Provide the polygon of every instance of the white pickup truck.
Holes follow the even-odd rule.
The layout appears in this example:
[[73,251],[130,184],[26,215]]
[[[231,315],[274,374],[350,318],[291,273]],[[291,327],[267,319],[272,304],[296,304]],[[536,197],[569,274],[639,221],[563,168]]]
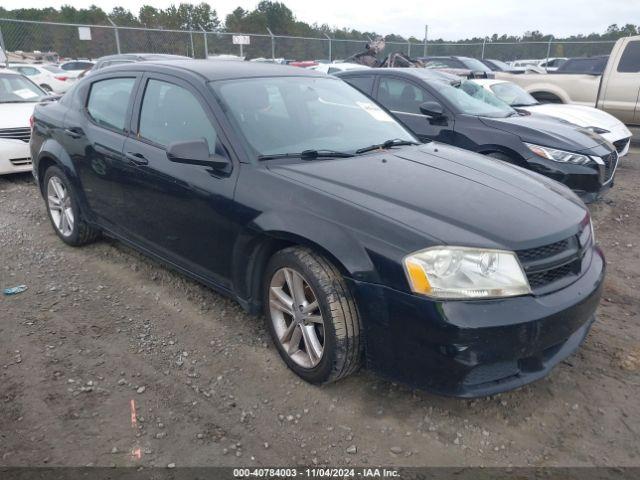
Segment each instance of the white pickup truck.
[[628,125],[640,126],[640,35],[620,39],[615,43],[604,71],[602,75],[576,74],[520,74],[496,73],[496,78],[508,80],[521,86],[540,102],[553,103],[572,103],[599,108],[609,113]]

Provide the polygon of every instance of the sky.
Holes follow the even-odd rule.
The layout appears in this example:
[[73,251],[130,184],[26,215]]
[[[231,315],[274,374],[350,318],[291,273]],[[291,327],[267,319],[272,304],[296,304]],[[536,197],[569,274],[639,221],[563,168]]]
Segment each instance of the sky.
[[[355,0],[283,0],[298,19],[310,23],[328,24],[333,27],[346,27],[364,31],[375,31],[383,35],[394,33],[407,37],[414,36],[422,40],[426,23],[429,27],[429,39],[443,38],[447,40],[489,36],[495,33],[520,35],[527,31],[537,30],[560,37],[581,33],[602,32],[611,24],[623,25],[627,23],[640,25],[640,0],[457,0],[453,1],[413,0],[384,1]],[[95,0],[91,1],[63,0],[63,2],[79,8],[88,6],[93,3],[108,11],[115,6],[121,6],[136,13],[143,3],[162,8],[181,0]],[[217,0],[209,2],[222,19],[238,6],[251,10],[255,7],[259,0]],[[1,0],[4,8],[41,8],[52,5],[51,0]]]

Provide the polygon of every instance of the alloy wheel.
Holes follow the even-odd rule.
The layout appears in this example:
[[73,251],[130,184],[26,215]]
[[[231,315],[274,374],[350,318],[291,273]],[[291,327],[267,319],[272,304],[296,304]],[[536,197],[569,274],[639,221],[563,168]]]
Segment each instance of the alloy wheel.
[[315,294],[310,285],[302,275],[294,269],[285,267],[276,271],[271,280],[269,290],[269,305],[271,317],[276,335],[283,349],[294,362],[304,368],[313,368],[321,361],[324,350],[325,333],[324,326],[324,320]]
[[47,190],[47,198],[49,211],[54,224],[59,233],[66,237],[70,236],[73,232],[75,220],[69,191],[65,186],[61,179],[53,175],[48,181]]

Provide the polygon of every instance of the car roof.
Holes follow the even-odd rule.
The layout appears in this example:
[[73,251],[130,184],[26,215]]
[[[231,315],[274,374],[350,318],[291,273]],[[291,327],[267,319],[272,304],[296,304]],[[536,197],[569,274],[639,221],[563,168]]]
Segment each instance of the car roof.
[[236,61],[196,60],[191,59],[187,60],[153,61],[119,65],[106,68],[102,71],[109,72],[135,70],[171,71],[179,70],[186,71],[203,77],[207,80],[216,80],[237,78],[291,76],[311,76],[333,78],[323,73],[303,68],[269,63]]
[[422,68],[373,68],[365,71],[359,70],[350,70],[339,72],[333,75],[346,78],[354,76],[371,75],[392,75],[416,78],[426,82],[440,82],[444,81],[457,82],[462,81],[461,77],[445,72],[434,69]]
[[126,53],[124,54],[116,54],[104,56],[96,60],[96,62],[112,60],[123,59],[173,59],[171,58],[180,59],[185,59],[190,58],[180,55],[167,54],[147,53]]

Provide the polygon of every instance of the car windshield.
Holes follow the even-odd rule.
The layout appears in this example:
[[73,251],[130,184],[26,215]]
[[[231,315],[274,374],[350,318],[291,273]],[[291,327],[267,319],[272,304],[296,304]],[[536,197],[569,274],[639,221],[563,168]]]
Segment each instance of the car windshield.
[[302,152],[310,150],[354,153],[358,149],[390,140],[416,142],[415,138],[388,114],[364,95],[341,80],[318,77],[272,77],[210,82],[213,90],[228,108],[230,120],[235,124],[257,156]]
[[490,87],[493,93],[500,99],[512,107],[519,107],[530,106],[538,104],[537,100],[527,92],[519,86],[513,83],[507,82],[502,82],[491,85]]
[[461,113],[475,116],[492,117],[508,117],[516,114],[517,112],[507,104],[485,89],[472,81],[463,81],[458,84],[453,85],[443,82],[433,82],[432,86],[456,108]]
[[33,83],[20,75],[0,74],[0,103],[19,103],[38,102],[47,95],[46,93]]
[[507,71],[511,69],[511,67],[506,63],[502,61],[494,59],[493,59],[491,60],[490,60],[496,67],[502,69],[503,71]]
[[42,65],[42,68],[52,73],[57,74],[62,74],[66,72],[57,66],[51,65]]
[[474,71],[478,71],[491,72],[491,69],[486,65],[477,59],[465,57],[461,59],[467,68]]

